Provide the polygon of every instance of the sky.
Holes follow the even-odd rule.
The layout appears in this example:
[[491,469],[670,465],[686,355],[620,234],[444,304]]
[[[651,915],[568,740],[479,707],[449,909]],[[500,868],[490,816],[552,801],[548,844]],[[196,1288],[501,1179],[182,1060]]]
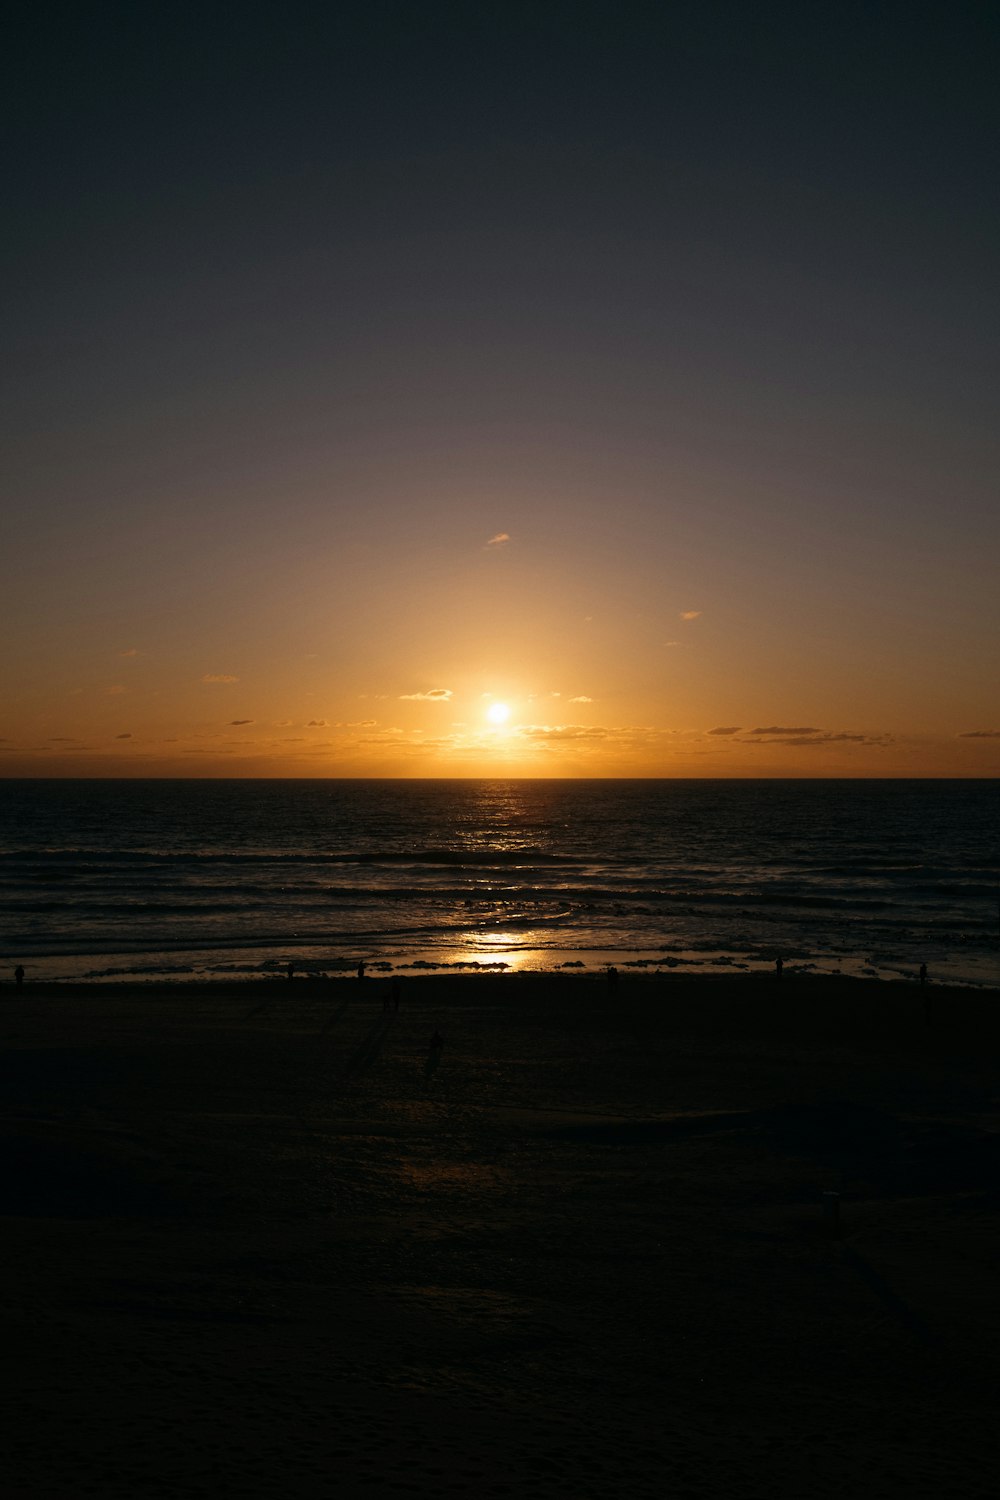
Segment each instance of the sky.
[[7,34],[4,63],[3,579],[0,588],[0,776],[995,776],[1000,774],[1000,520],[997,433],[1000,11],[991,3],[633,3],[205,4],[22,7]]

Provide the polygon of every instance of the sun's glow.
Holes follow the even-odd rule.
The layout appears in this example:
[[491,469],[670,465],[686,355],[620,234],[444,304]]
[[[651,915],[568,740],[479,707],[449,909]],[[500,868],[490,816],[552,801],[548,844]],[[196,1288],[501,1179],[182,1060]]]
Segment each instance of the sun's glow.
[[510,708],[506,703],[500,702],[494,702],[487,710],[487,718],[494,724],[499,725],[505,723],[508,719],[510,715]]

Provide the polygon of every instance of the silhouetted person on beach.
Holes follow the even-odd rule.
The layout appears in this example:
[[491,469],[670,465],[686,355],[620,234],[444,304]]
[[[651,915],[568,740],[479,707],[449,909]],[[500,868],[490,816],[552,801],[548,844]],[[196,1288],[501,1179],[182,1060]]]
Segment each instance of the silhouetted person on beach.
[[287,978],[290,982],[294,977],[294,964],[290,961],[287,966]]
[[14,974],[16,985],[19,989],[22,986],[25,975],[24,967],[19,964],[15,969]]
[[782,957],[779,955],[776,959],[775,964],[776,976],[779,981],[781,980],[784,966]]
[[366,964],[364,960],[361,960],[358,965],[357,970],[357,977],[359,981],[364,980],[365,976]]
[[616,993],[619,977],[618,969],[614,966],[608,966],[607,973],[607,980],[609,992],[612,994]]
[[927,968],[926,963],[921,963],[919,970],[919,982],[923,992],[921,1005],[923,1022],[925,1026],[930,1026],[932,1021],[932,1009],[931,996],[927,987]]

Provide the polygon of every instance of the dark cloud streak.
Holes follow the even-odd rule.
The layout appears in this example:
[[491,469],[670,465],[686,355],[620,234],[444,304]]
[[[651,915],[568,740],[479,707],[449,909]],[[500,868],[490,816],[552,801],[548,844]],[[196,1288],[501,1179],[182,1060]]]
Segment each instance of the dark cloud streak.
[[820,734],[821,730],[817,728],[796,726],[788,727],[776,726],[761,727],[748,731],[752,736],[778,736],[795,735],[802,736]]

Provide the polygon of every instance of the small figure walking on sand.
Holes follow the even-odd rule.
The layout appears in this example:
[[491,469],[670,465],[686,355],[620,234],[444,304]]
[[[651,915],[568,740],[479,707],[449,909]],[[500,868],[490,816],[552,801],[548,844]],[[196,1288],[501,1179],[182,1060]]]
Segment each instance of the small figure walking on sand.
[[16,985],[19,989],[22,986],[25,975],[25,971],[22,965],[19,964],[14,970],[14,974]]
[[364,980],[365,977],[366,963],[362,958],[357,967],[357,977],[359,981]]
[[287,979],[291,982],[294,978],[294,962],[289,962],[287,966]]
[[776,978],[780,981],[782,978],[783,969],[784,965],[782,956],[778,955],[775,961]]
[[919,970],[919,981],[921,985],[925,984],[928,976],[926,963],[921,963]]
[[618,985],[619,975],[617,968],[613,965],[609,965],[607,971],[607,979],[608,989],[611,994],[615,993]]

